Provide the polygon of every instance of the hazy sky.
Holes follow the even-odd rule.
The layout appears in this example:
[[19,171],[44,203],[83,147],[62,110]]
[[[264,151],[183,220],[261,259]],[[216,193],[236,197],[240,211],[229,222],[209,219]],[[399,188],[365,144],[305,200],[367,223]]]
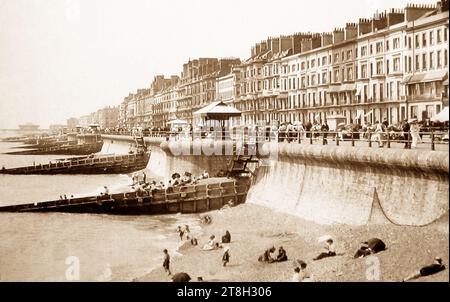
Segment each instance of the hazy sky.
[[371,17],[374,13],[391,7],[402,8],[408,3],[424,3],[433,4],[437,1],[421,0],[332,0],[313,1],[292,0],[118,0],[0,0],[0,128],[16,128],[19,123],[34,122],[44,128],[53,123],[65,123],[67,118],[81,116],[108,105],[118,105],[125,96],[139,88],[148,88],[155,74],[180,74],[183,64],[190,58],[235,56],[244,59],[248,57],[253,44],[267,37],[303,31],[319,32],[330,31],[335,27],[343,27],[346,22],[355,22],[361,17]]

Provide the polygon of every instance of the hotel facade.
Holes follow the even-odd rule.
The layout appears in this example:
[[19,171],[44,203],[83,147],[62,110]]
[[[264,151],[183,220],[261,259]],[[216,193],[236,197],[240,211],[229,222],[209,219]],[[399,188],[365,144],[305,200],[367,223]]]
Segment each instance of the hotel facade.
[[420,120],[427,120],[448,105],[448,59],[449,23],[448,0],[443,0],[434,5],[409,5],[402,9],[394,9],[375,15],[370,19],[359,19],[357,23],[348,23],[342,28],[336,28],[326,33],[297,33],[287,36],[271,37],[254,45],[251,49],[250,58],[242,61],[236,58],[201,58],[187,61],[184,65],[180,76],[156,76],[149,89],[140,89],[135,93],[130,93],[119,106],[118,127],[166,128],[168,120],[183,119],[194,127],[200,122],[194,119],[193,112],[215,101],[220,100],[242,111],[241,121],[246,124],[268,125],[283,122],[323,122],[331,115],[340,115],[346,118],[347,123],[373,123],[386,119],[391,124],[399,124],[402,120],[416,117]]

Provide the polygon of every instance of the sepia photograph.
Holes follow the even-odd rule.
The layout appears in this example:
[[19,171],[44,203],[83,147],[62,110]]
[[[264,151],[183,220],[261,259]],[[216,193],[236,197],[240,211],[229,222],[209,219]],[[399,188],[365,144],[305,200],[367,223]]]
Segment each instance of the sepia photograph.
[[251,286],[222,287],[220,292],[197,286],[181,285],[173,295],[185,297],[267,297],[274,294],[270,284],[305,282],[449,282],[449,87],[448,82],[449,0],[277,0],[0,0],[0,282],[191,282],[261,282]]

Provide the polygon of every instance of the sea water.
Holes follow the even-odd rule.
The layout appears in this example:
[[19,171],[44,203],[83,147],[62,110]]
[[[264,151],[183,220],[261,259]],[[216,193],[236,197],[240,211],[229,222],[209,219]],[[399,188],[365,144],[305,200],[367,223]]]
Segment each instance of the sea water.
[[[145,274],[162,265],[163,249],[168,249],[172,256],[176,255],[180,240],[176,231],[177,226],[188,224],[192,232],[200,231],[197,215],[123,216],[111,215],[55,213],[0,213],[0,281],[71,281],[75,278],[81,281],[130,281]],[[84,196],[99,193],[106,184],[112,193],[130,189],[131,175],[0,175],[0,206],[59,199],[60,195]],[[66,157],[59,155],[8,155],[3,153],[18,150],[13,148],[21,145],[21,143],[0,142],[0,169],[3,165],[7,168],[43,163],[47,164],[49,160]],[[123,145],[106,144],[101,153],[122,153],[126,150]],[[158,178],[146,169],[147,179]]]

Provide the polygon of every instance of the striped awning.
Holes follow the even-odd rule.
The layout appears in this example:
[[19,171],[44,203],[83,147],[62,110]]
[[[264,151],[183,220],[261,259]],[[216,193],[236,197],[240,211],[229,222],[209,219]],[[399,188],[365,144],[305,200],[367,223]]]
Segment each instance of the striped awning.
[[327,90],[328,93],[333,93],[340,92],[341,88],[341,86],[329,86],[329,88]]
[[441,70],[439,71],[420,73],[418,73],[411,75],[406,76],[401,83],[406,84],[411,84],[427,82],[431,82],[440,81],[444,80],[447,76],[447,71],[445,70]]
[[352,83],[354,84],[345,84],[341,85],[341,87],[340,91],[352,91],[356,90],[356,84]]

